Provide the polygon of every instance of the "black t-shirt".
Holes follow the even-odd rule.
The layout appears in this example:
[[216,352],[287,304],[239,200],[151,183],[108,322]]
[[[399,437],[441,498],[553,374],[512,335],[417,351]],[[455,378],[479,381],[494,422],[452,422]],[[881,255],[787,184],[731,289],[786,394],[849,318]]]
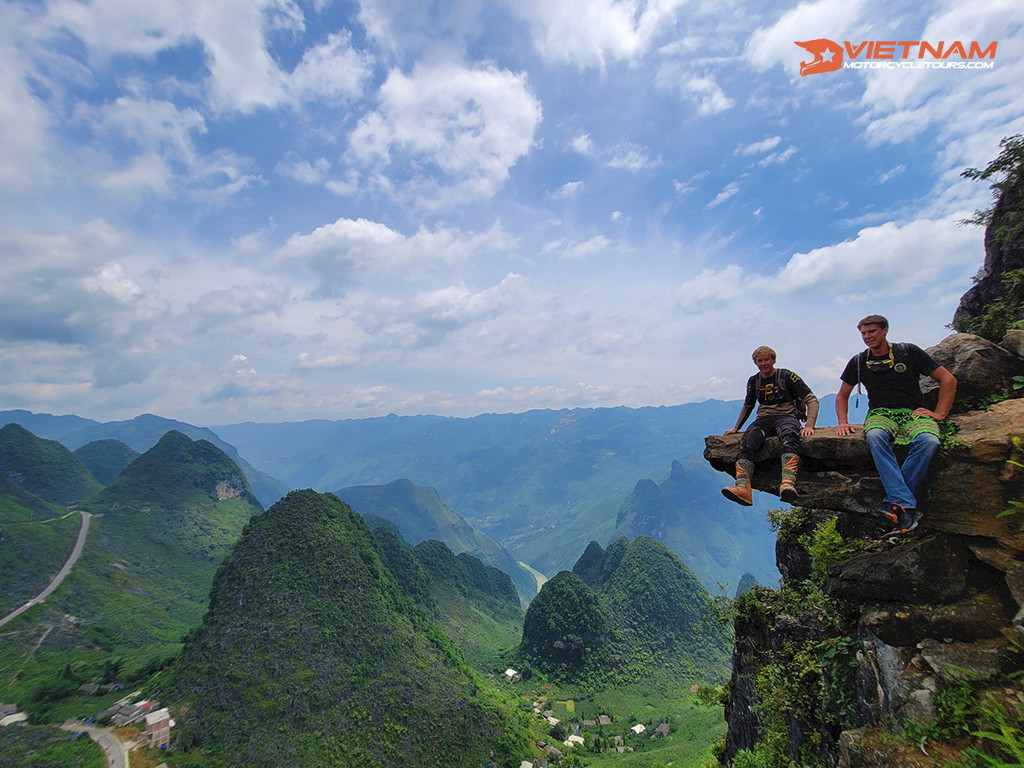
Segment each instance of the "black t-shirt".
[[776,368],[772,376],[767,378],[762,377],[760,373],[755,374],[748,379],[745,398],[745,404],[748,408],[752,408],[755,402],[761,406],[776,406],[806,397],[812,393],[807,384],[795,373],[786,369]]
[[918,346],[908,343],[890,343],[888,354],[874,357],[868,349],[850,359],[841,376],[841,381],[855,387],[859,380],[867,390],[869,399],[868,408],[906,408],[915,409],[926,405],[920,386],[919,376],[928,375],[940,365]]

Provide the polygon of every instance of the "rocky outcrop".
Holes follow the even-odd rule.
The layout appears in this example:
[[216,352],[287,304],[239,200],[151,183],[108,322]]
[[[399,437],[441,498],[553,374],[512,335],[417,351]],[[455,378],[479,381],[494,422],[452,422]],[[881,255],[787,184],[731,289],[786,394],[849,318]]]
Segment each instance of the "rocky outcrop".
[[[753,590],[737,620],[733,677],[727,714],[726,765],[742,749],[754,749],[763,733],[765,705],[755,684],[772,665],[790,670],[795,660],[846,637],[855,651],[845,683],[848,703],[840,718],[830,720],[820,711],[828,702],[787,712],[784,730],[790,758],[804,765],[810,749],[817,764],[842,767],[903,764],[898,756],[886,763],[893,739],[878,738],[878,730],[915,722],[921,727],[934,720],[942,692],[966,680],[979,687],[1005,684],[1007,674],[1023,665],[1019,651],[1024,637],[1024,512],[1014,505],[1024,499],[1024,399],[1009,399],[950,418],[956,430],[935,460],[918,498],[924,515],[920,528],[902,540],[874,542],[891,524],[880,515],[884,495],[860,428],[851,436],[839,437],[831,427],[803,440],[799,487],[800,524],[780,532],[776,553],[784,588],[808,594],[815,567],[811,538],[816,529],[831,518],[850,550],[816,577],[834,613],[826,616],[819,608],[784,604],[766,590]],[[1022,361],[1003,347],[960,333],[941,343],[941,360],[982,397],[993,380],[1002,381],[1003,395]],[[754,489],[777,494],[781,445],[773,437],[757,456]],[[704,457],[717,469],[731,473],[741,435],[707,437]],[[1001,379],[986,371],[985,359],[1008,360]],[[824,690],[830,667],[822,665],[813,684]]]

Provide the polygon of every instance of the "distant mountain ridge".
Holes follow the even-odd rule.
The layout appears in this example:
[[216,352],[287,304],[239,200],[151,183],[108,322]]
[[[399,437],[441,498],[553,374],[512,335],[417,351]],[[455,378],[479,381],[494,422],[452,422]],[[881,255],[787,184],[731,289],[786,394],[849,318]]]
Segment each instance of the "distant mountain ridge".
[[17,410],[13,411],[0,411],[0,423],[21,424],[38,436],[56,440],[74,451],[94,441],[112,439],[120,441],[139,453],[149,450],[169,431],[175,430],[195,440],[205,440],[217,446],[242,468],[262,505],[269,506],[289,490],[288,486],[254,467],[239,455],[238,450],[209,429],[150,414],[143,414],[130,420],[102,423],[73,416],[55,416]]
[[100,482],[105,485],[112,483],[130,463],[142,454],[121,441],[110,439],[102,439],[90,442],[74,450],[74,454],[93,475]]
[[86,500],[102,489],[102,484],[98,482],[75,455],[59,442],[40,438],[18,424],[8,424],[0,429],[0,471],[15,484],[45,501],[57,504],[70,504]]
[[456,555],[465,552],[509,574],[523,598],[528,601],[537,591],[535,576],[519,565],[513,557],[497,542],[473,528],[453,509],[443,502],[434,488],[416,486],[408,480],[400,479],[381,486],[360,486],[340,489],[334,493],[361,514],[378,516],[395,524],[405,540],[413,546],[432,539],[445,543]]

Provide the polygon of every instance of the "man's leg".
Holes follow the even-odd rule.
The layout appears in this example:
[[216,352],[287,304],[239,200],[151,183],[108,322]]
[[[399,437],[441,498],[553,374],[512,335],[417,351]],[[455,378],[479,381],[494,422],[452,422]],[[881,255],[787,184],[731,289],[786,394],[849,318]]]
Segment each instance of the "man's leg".
[[930,464],[940,446],[940,438],[932,433],[921,433],[911,442],[909,451],[900,470],[909,490],[914,494],[926,474]]
[[741,447],[735,467],[735,478],[736,482],[734,486],[722,489],[722,494],[727,498],[744,506],[752,506],[752,479],[754,468],[753,461],[754,457],[765,441],[765,432],[761,421],[756,419],[743,434],[741,441]]
[[916,508],[917,504],[916,499],[905,479],[893,450],[889,433],[884,429],[877,428],[866,430],[865,435],[876,468],[886,493],[885,501],[890,504],[898,505],[904,508]]
[[781,457],[781,468],[779,494],[782,501],[792,504],[796,503],[799,499],[796,489],[796,479],[799,468],[800,424],[797,419],[790,417],[776,417],[776,433],[783,445],[784,451]]

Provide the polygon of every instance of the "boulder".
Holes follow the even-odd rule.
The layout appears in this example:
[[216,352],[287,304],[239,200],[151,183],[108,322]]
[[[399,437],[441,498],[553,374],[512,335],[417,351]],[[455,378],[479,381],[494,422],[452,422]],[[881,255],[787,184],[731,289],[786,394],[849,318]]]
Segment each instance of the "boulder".
[[[977,335],[956,332],[926,350],[938,363],[948,369],[957,379],[957,401],[973,402],[995,394],[1015,394],[1013,377],[1024,375],[1024,359],[1002,347]],[[922,390],[926,392],[937,391],[938,384],[929,377],[921,377]]]
[[942,536],[929,536],[900,546],[860,554],[834,566],[830,571],[831,579],[827,591],[830,596],[858,604],[879,603],[918,603],[953,602],[967,595],[969,590],[968,550],[965,544],[957,538]]
[[1001,347],[1008,352],[1020,358],[1024,358],[1024,330],[1016,329],[1010,329],[1004,336],[1000,343]]

